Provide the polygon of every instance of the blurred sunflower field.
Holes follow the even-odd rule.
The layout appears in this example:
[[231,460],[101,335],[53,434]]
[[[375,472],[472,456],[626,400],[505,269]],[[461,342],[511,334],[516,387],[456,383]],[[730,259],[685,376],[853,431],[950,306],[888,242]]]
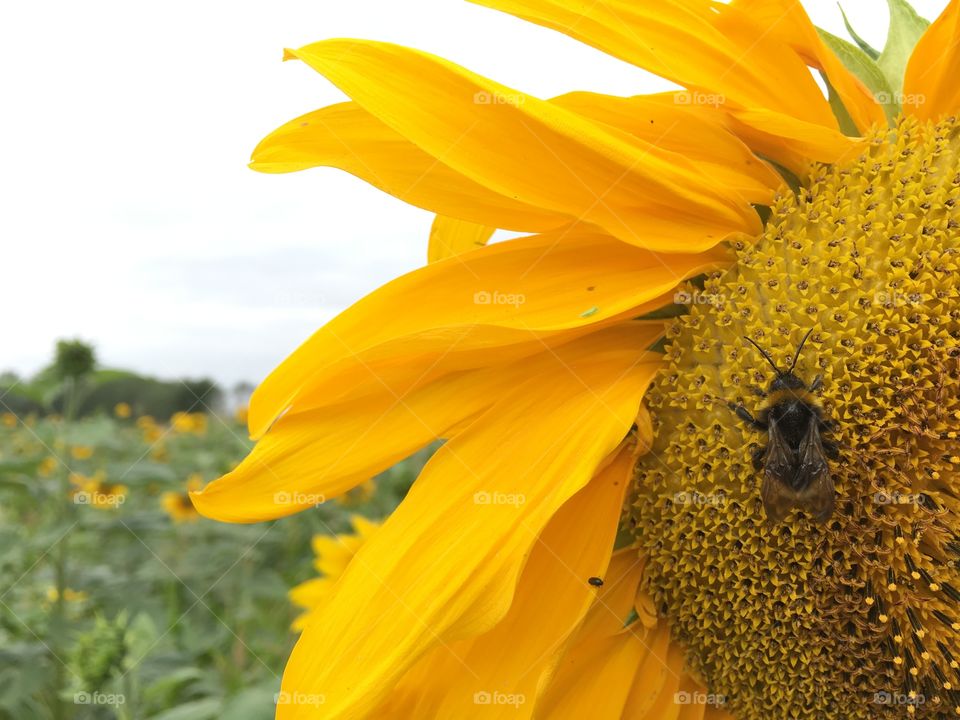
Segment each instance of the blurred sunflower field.
[[60,344],[56,361],[41,379],[49,395],[25,411],[21,382],[0,385],[0,719],[103,718],[169,720],[266,720],[274,716],[280,675],[303,618],[323,602],[325,592],[368,533],[403,497],[430,452],[424,451],[334,501],[319,497],[315,508],[278,523],[233,525],[204,520],[194,510],[187,492],[234,468],[249,448],[242,405],[229,412],[195,391],[192,404],[165,417],[144,414],[142,401],[119,400],[108,409],[88,404],[117,374],[98,379],[93,355],[78,358],[80,344]]

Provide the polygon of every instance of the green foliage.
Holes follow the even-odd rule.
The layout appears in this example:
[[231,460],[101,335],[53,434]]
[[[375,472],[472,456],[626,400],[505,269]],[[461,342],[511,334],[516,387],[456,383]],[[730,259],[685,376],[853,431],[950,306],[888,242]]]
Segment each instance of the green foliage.
[[878,66],[885,76],[890,87],[896,94],[902,91],[904,74],[907,62],[916,44],[929,25],[928,21],[918,15],[906,0],[888,0],[890,15],[890,26],[885,46],[877,61]]
[[[842,8],[844,23],[855,43],[851,43],[818,28],[821,38],[831,51],[838,56],[848,70],[860,79],[883,107],[889,123],[901,112],[904,104],[922,102],[922,98],[905,98],[902,93],[906,66],[916,44],[929,25],[928,21],[919,16],[907,0],[888,0],[890,21],[887,39],[882,52],[877,51],[858,35]],[[831,89],[831,104],[841,123],[850,119],[847,111]]]
[[[89,416],[99,413],[110,414],[118,403],[124,402],[130,405],[136,415],[151,415],[156,418],[167,419],[177,412],[205,411],[219,409],[222,402],[222,392],[212,380],[164,381],[132,374],[126,374],[113,377],[98,378],[96,384],[84,395],[78,411],[81,416]],[[62,398],[54,400],[54,408],[62,407]]]
[[[399,502],[433,449],[427,449],[376,478],[372,495],[359,490],[273,524],[232,525],[201,519],[177,522],[163,509],[164,492],[182,493],[193,472],[207,482],[230,470],[250,448],[243,426],[213,415],[187,430],[133,418],[123,420],[100,414],[69,423],[49,417],[0,429],[0,720],[201,720],[205,718],[267,720],[275,715],[274,698],[283,666],[296,638],[288,626],[299,611],[287,599],[289,588],[316,575],[310,544],[313,534],[349,532],[351,512],[382,519]],[[72,502],[72,491],[82,479],[98,478],[106,484],[126,486],[124,500],[106,508]],[[63,593],[54,593],[61,567]],[[103,384],[130,380],[120,373]],[[208,392],[210,387],[194,386],[192,392]],[[131,399],[112,395],[109,401]]]
[[88,376],[93,370],[96,363],[93,347],[79,340],[68,341],[62,340],[57,342],[53,367],[58,378],[75,380]]
[[71,412],[80,417],[101,414],[111,415],[116,405],[122,402],[130,405],[135,414],[148,415],[165,420],[177,412],[213,411],[222,410],[223,392],[214,381],[206,378],[164,381],[122,370],[97,368],[94,348],[80,341],[61,340],[57,343],[53,362],[30,378],[21,378],[10,372],[0,373],[0,412],[9,412],[21,417],[33,414],[65,414],[72,401]]
[[124,640],[125,630],[122,617],[110,622],[97,614],[91,627],[80,634],[77,638],[70,657],[69,666],[75,679],[75,691],[80,692],[98,691],[103,688],[116,670],[121,669],[126,651]]

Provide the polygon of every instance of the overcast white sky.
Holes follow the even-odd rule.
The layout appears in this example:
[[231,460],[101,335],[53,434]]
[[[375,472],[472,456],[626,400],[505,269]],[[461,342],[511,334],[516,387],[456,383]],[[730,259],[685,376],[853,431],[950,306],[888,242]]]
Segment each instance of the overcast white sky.
[[[318,326],[379,284],[424,262],[430,217],[334,169],[321,169],[284,176],[259,175],[245,167],[251,150],[264,134],[295,116],[341,99],[340,93],[302,63],[280,63],[282,49],[330,37],[366,37],[402,43],[433,52],[543,98],[579,88],[624,95],[665,90],[672,86],[549,30],[457,0],[270,0],[173,0],[150,4],[128,0],[54,1],[7,4],[0,30],[3,158],[0,170],[3,316],[0,367],[30,374],[47,361],[56,337],[78,336],[96,344],[102,363],[164,376],[211,376],[229,385],[243,378],[256,382]],[[884,0],[848,0],[844,6],[868,40],[882,47],[888,17]],[[833,0],[805,2],[815,23],[843,35],[841,16]],[[917,9],[931,19],[946,5],[945,0],[918,0]]]

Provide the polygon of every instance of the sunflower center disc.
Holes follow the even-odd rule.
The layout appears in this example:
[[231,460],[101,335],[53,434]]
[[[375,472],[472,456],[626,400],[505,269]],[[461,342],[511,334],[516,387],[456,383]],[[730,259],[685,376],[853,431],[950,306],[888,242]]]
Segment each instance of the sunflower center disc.
[[[811,718],[956,717],[960,710],[960,503],[958,429],[960,425],[960,297],[960,123],[951,117],[937,124],[905,120],[868,138],[861,157],[844,165],[814,167],[802,188],[777,199],[761,239],[738,248],[738,264],[683,294],[691,307],[668,331],[667,365],[647,396],[657,438],[651,452],[638,462],[632,520],[645,563],[645,587],[686,652],[689,666],[738,719]],[[761,472],[753,469],[751,450],[766,444],[766,435],[748,427],[722,401],[741,402],[756,414],[766,401],[752,389],[768,387],[774,371],[741,336],[747,335],[765,348],[780,367],[788,366],[802,337],[813,328],[795,371],[807,383],[822,374],[821,404],[838,426],[829,436],[841,444],[840,457],[829,464],[837,492],[834,515],[821,526],[796,508],[779,524],[768,523],[760,498]]]

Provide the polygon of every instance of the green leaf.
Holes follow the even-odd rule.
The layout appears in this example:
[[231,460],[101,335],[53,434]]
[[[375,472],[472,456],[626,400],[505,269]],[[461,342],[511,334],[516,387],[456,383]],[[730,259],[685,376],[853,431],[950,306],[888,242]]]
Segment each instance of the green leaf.
[[828,90],[828,101],[834,115],[838,122],[841,132],[849,137],[858,137],[860,133],[842,100],[825,74],[821,73]]
[[838,2],[838,7],[843,18],[844,24],[848,32],[859,48],[873,60],[879,58],[881,52],[874,48],[855,32],[842,6]]
[[207,698],[182,704],[155,716],[151,720],[211,720],[222,717],[221,713],[222,701],[218,698]]
[[232,720],[271,720],[275,717],[277,709],[275,698],[277,694],[275,687],[278,683],[271,680],[268,685],[247,689],[239,693],[225,704],[222,717]]
[[890,24],[886,43],[877,63],[887,80],[890,89],[898,96],[902,91],[904,74],[907,62],[917,42],[929,25],[928,21],[919,16],[906,0],[888,0],[890,12]]
[[898,99],[892,91],[884,75],[875,61],[870,58],[868,54],[855,45],[824,30],[818,28],[818,32],[821,38],[831,51],[840,58],[846,68],[862,81],[875,97],[883,105],[887,120],[891,123],[900,110]]

